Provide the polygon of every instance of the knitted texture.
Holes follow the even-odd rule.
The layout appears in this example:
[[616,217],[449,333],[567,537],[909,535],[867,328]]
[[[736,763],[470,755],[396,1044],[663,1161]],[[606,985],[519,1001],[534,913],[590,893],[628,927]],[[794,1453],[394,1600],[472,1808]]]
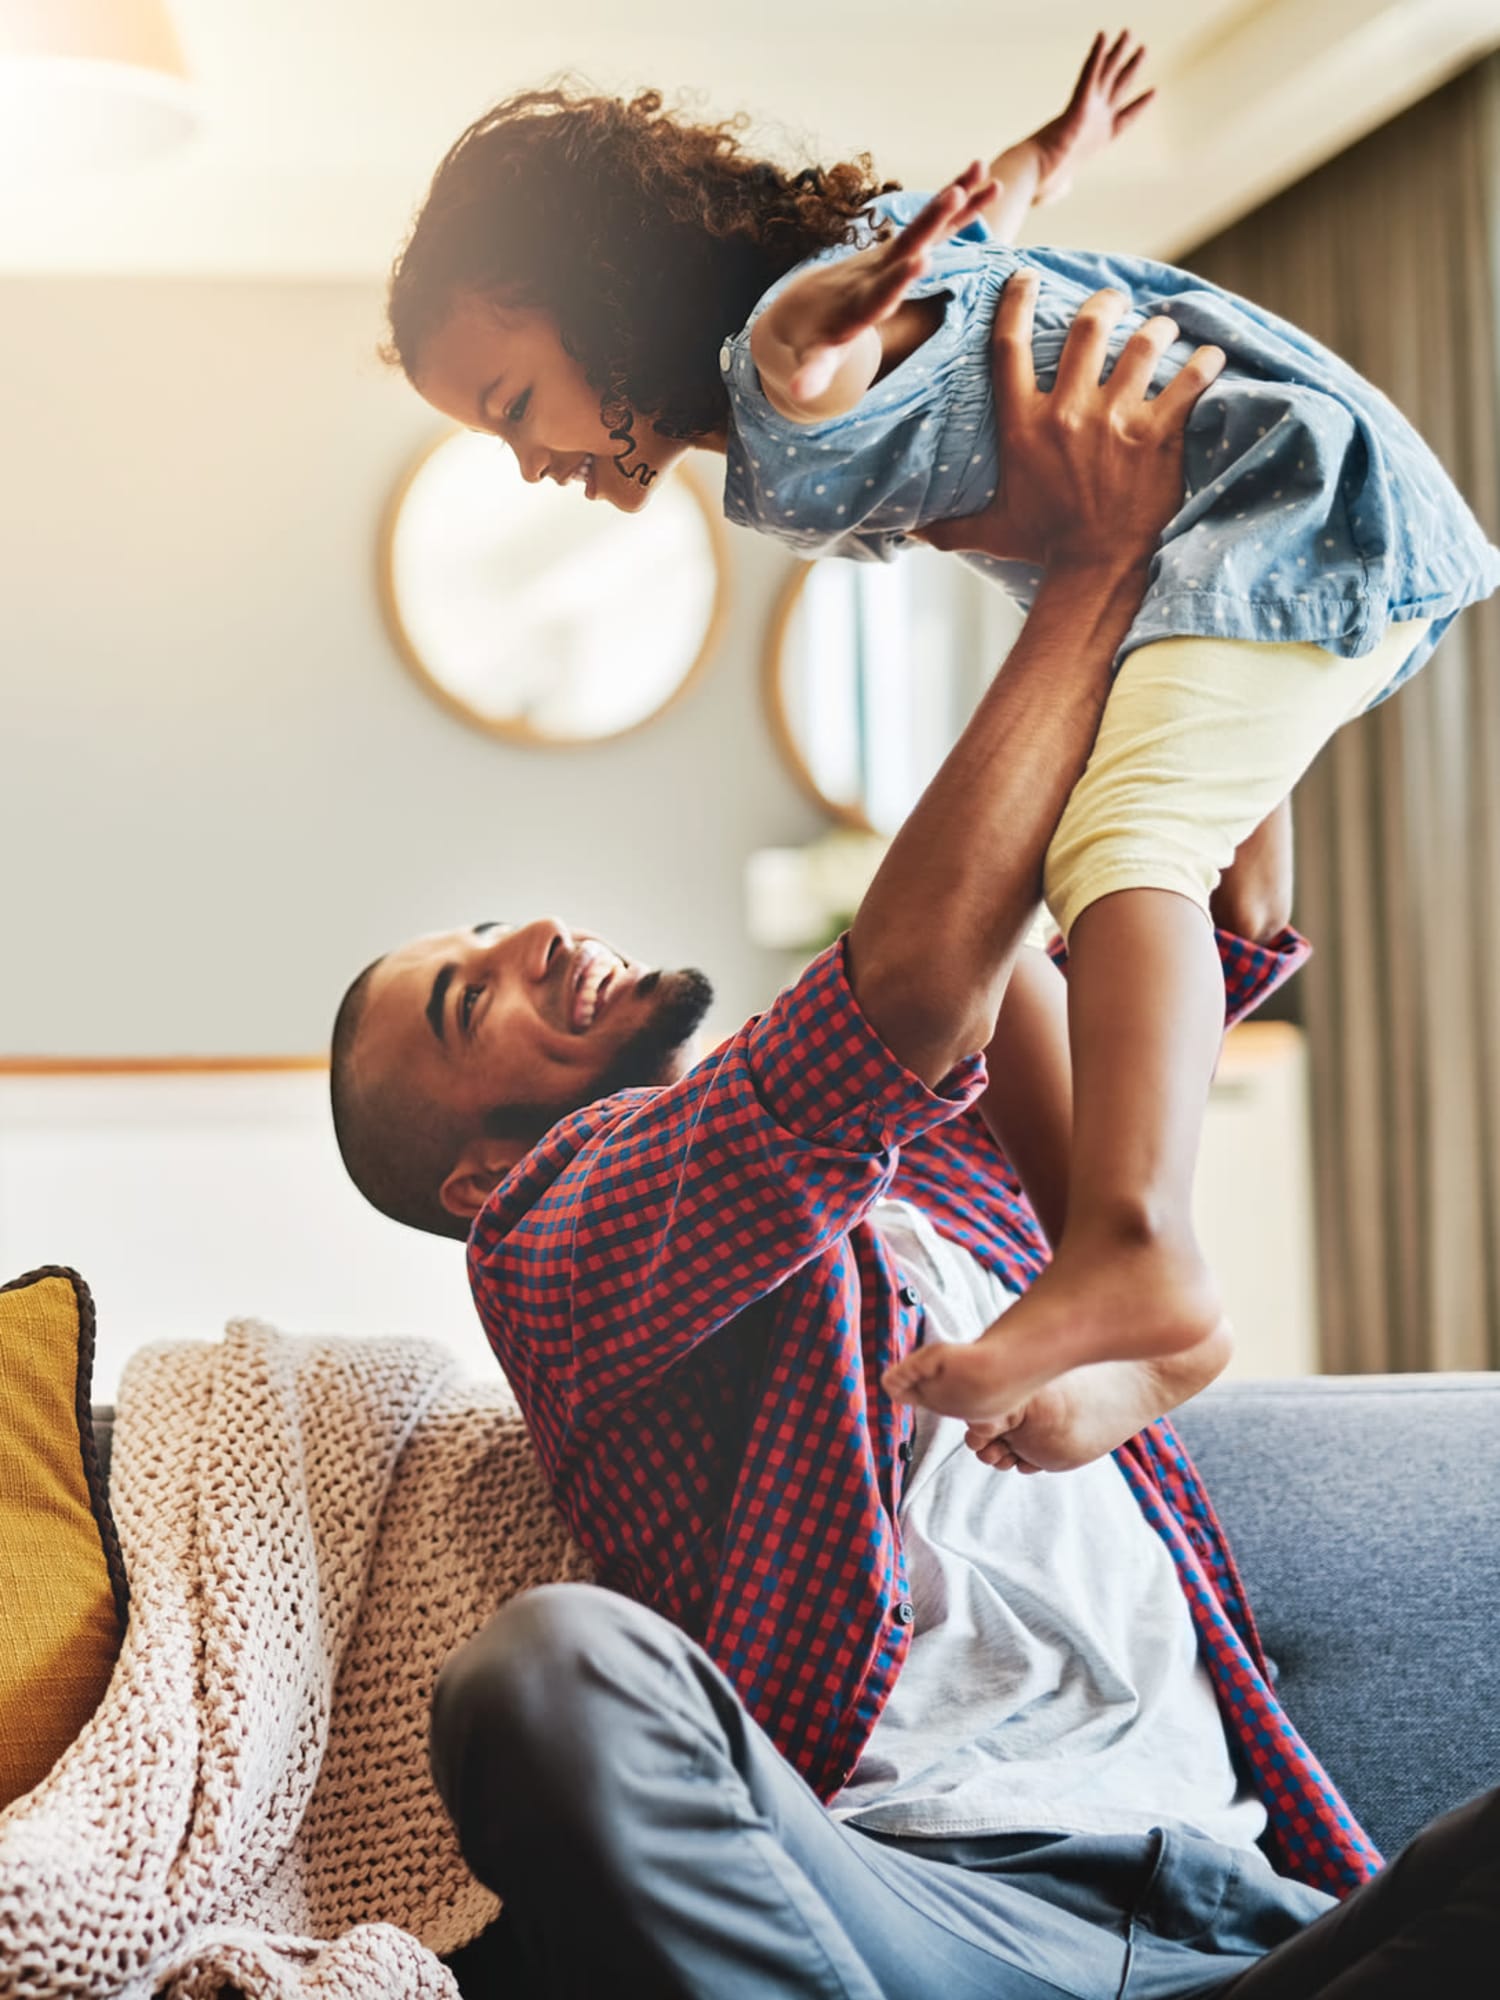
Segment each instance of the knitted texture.
[[116,1671],[99,1709],[42,1783],[0,1816],[0,2000],[230,2000],[451,2000],[457,1985],[436,1957],[468,1941],[494,1917],[496,1900],[469,1875],[427,1771],[428,1704],[441,1662],[513,1594],[543,1582],[589,1575],[554,1514],[521,1419],[504,1385],[467,1382],[440,1348],[416,1341],[289,1338],[256,1323],[234,1322],[222,1343],[148,1348],[132,1359],[121,1389],[110,1490],[132,1590],[130,1622]]

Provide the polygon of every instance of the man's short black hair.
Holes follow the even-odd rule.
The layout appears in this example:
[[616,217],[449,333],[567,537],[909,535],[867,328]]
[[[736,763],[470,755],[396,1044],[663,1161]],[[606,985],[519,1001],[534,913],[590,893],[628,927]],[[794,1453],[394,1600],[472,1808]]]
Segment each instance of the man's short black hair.
[[357,1188],[373,1206],[392,1219],[428,1233],[466,1241],[470,1226],[469,1219],[450,1213],[440,1201],[440,1189],[468,1137],[453,1118],[402,1085],[399,1077],[373,1080],[361,1075],[356,1046],[368,1003],[371,981],[384,959],[369,964],[349,986],[340,1005],[333,1030],[330,1070],[331,1105],[335,1134],[344,1165]]

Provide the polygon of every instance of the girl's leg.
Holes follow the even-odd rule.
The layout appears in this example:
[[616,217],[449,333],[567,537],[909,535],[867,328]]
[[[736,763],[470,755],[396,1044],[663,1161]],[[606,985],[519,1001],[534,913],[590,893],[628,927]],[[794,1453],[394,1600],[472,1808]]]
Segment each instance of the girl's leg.
[[895,1394],[904,1380],[928,1406],[977,1420],[1018,1409],[1050,1379],[1075,1367],[1106,1358],[1143,1359],[1192,1347],[1213,1333],[1222,1317],[1217,1291],[1196,1242],[1191,1221],[1192,1184],[1203,1114],[1223,1031],[1224,985],[1212,929],[1198,903],[1170,890],[1130,889],[1108,895],[1085,910],[1071,933],[1068,996],[1074,1091],[1073,1151],[1064,1231],[1051,1267],[1024,1300],[977,1344],[919,1348],[885,1378]]
[[1387,685],[1426,628],[1404,624],[1361,660],[1342,661],[1315,647],[1174,639],[1141,649],[1127,661],[1110,696],[1091,761],[1067,808],[1047,860],[1047,898],[1070,944],[1069,1023],[1074,1079],[1074,1139],[1065,1228],[1053,1264],[1030,1293],[981,1340],[968,1346],[924,1345],[886,1373],[886,1387],[896,1397],[978,1421],[1017,1411],[1042,1384],[1072,1367],[1103,1359],[1139,1359],[1189,1348],[1216,1330],[1221,1307],[1192,1232],[1190,1199],[1202,1119],[1223,1027],[1223,982],[1207,913],[1210,895],[1237,847],[1286,795],[1330,735]]
[[1135,1360],[1187,1348],[1213,1332],[1221,1315],[1217,1291],[1196,1245],[1191,1219],[1192,1188],[1202,1121],[1223,1032],[1225,984],[1211,926],[1197,903],[1174,891],[1143,888],[1110,893],[1084,910],[1070,934],[1069,1033],[1074,1079],[1074,1134],[1066,1226],[1028,1334],[1047,1373],[1054,1350],[1066,1367],[1109,1356]]

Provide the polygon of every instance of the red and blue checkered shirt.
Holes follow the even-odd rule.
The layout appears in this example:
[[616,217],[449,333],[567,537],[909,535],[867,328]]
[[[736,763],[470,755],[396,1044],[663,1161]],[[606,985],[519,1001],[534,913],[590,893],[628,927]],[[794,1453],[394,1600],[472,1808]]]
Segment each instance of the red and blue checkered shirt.
[[[918,1336],[921,1300],[899,1277],[869,1213],[884,1196],[907,1198],[1013,1290],[1024,1290],[1042,1270],[1048,1251],[1014,1173],[974,1106],[986,1080],[982,1057],[967,1059],[933,1091],[896,1061],[858,1009],[836,944],[769,1007],[671,1088],[622,1091],[562,1120],[506,1179],[476,1220],[468,1251],[472,1289],[492,1347],[518,1396],[559,1510],[605,1584],[657,1610],[706,1647],[783,1753],[826,1799],[847,1781],[905,1659],[912,1617],[897,1518],[911,1414],[881,1391],[881,1374]],[[1173,1554],[1228,1729],[1268,1809],[1274,1856],[1289,1874],[1340,1892],[1373,1874],[1380,1859],[1277,1703],[1242,1585],[1206,1492],[1165,1420],[1115,1454],[1140,1505]],[[1221,936],[1231,1022],[1257,1003],[1304,959],[1308,947],[1290,931],[1264,950]]]

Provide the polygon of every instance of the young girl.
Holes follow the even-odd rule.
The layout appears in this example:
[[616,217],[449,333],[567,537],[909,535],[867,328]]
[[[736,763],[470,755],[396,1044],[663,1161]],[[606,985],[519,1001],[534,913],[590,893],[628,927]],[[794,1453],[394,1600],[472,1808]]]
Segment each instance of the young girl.
[[1087,299],[1120,344],[1148,317],[1170,315],[1183,339],[1164,354],[1164,375],[1199,343],[1223,349],[1228,366],[1198,404],[1187,435],[1185,503],[1163,536],[1090,760],[1048,854],[1044,894],[1067,943],[1075,1115],[1067,1220],[1049,1272],[973,1347],[922,1346],[887,1375],[890,1393],[971,1420],[976,1447],[1044,1381],[1084,1362],[1173,1352],[1213,1333],[1221,1308],[1191,1232],[1190,1199],[1198,1136],[1222,1027],[1222,983],[1207,905],[1236,847],[1280,804],[1329,735],[1416,671],[1456,612],[1500,585],[1500,559],[1421,440],[1382,395],[1297,329],[1189,274],[1143,260],[1009,246],[1004,237],[1143,108],[1128,92],[1143,52],[1097,39],[1065,113],[928,203],[873,184],[863,161],[791,175],[742,153],[733,127],[674,120],[652,93],[629,102],[546,90],[513,97],[465,132],[442,165],[391,283],[392,351],[422,395],[455,420],[505,438],[527,479],[575,480],[627,512],[644,507],[662,470],[690,444],[726,452],[725,514],[814,555],[892,556],[916,537],[976,554],[1024,604],[1035,587],[1021,495],[1003,492],[989,343],[999,293],[1013,274],[1035,286],[1032,345],[1039,380],[1052,380],[1067,331]]

